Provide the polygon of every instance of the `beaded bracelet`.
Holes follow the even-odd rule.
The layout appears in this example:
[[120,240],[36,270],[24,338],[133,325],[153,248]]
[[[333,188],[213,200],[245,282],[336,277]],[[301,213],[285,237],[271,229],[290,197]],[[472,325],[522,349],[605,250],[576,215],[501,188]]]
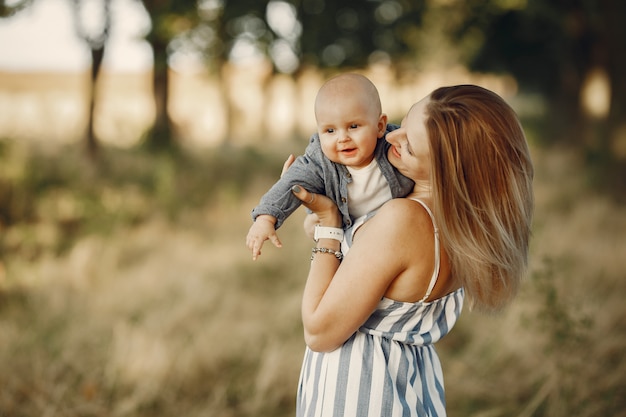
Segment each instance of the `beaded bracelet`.
[[343,258],[343,255],[341,251],[337,251],[327,248],[322,248],[314,247],[312,249],[311,262],[314,258],[315,253],[326,253],[334,255],[340,262]]

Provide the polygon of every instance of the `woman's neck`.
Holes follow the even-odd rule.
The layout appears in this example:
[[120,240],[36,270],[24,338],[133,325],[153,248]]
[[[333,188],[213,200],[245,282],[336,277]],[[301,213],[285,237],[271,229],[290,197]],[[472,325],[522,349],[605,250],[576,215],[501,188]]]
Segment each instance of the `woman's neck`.
[[411,198],[428,199],[432,198],[432,187],[430,181],[416,181],[413,190],[407,197]]

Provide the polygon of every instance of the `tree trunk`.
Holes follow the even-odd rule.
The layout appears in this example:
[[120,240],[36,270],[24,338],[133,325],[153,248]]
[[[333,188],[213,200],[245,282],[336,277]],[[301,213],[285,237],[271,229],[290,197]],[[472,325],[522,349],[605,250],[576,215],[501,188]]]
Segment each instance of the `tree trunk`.
[[91,48],[91,54],[92,58],[91,75],[89,90],[89,109],[88,118],[87,141],[86,146],[88,155],[92,159],[97,159],[99,151],[98,143],[94,127],[94,121],[96,102],[96,92],[105,49],[104,45],[100,48]]
[[626,3],[621,0],[605,0],[601,1],[602,13],[606,22],[606,39],[607,51],[606,55],[608,72],[611,88],[610,109],[607,122],[608,130],[607,145],[615,160],[621,165],[626,165],[626,128],[626,57],[624,53],[626,49],[626,25],[623,20],[626,15]]
[[156,110],[156,120],[148,138],[148,148],[155,150],[165,150],[173,148],[175,145],[172,135],[172,130],[168,110],[169,88],[168,75],[167,52],[165,43],[157,42],[152,43],[154,55],[154,64],[153,87]]

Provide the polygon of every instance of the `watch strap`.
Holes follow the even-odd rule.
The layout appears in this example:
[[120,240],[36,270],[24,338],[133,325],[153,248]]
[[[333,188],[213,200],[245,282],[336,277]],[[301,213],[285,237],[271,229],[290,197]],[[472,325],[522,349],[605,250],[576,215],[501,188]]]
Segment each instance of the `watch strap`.
[[341,242],[343,239],[344,233],[342,228],[327,227],[316,225],[314,232],[314,240],[317,242],[319,239],[324,238],[334,239]]

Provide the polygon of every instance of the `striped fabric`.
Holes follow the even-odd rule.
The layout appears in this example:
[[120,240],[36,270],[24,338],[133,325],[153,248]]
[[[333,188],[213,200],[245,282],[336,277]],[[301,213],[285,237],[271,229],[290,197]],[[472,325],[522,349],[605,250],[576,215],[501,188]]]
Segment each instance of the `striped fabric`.
[[300,376],[297,398],[296,417],[389,417],[400,416],[429,417],[446,415],[443,376],[441,366],[433,345],[451,330],[461,313],[465,291],[461,288],[442,298],[429,302],[406,303],[383,298],[365,324],[347,341],[339,348],[329,353],[315,352],[306,348]]
[[400,303],[386,298],[381,301],[373,315],[341,348],[329,353],[315,352],[306,347],[298,391],[296,416],[301,417],[341,417],[446,416],[442,368],[433,345],[452,328],[461,312],[464,294],[462,288],[432,303]]

